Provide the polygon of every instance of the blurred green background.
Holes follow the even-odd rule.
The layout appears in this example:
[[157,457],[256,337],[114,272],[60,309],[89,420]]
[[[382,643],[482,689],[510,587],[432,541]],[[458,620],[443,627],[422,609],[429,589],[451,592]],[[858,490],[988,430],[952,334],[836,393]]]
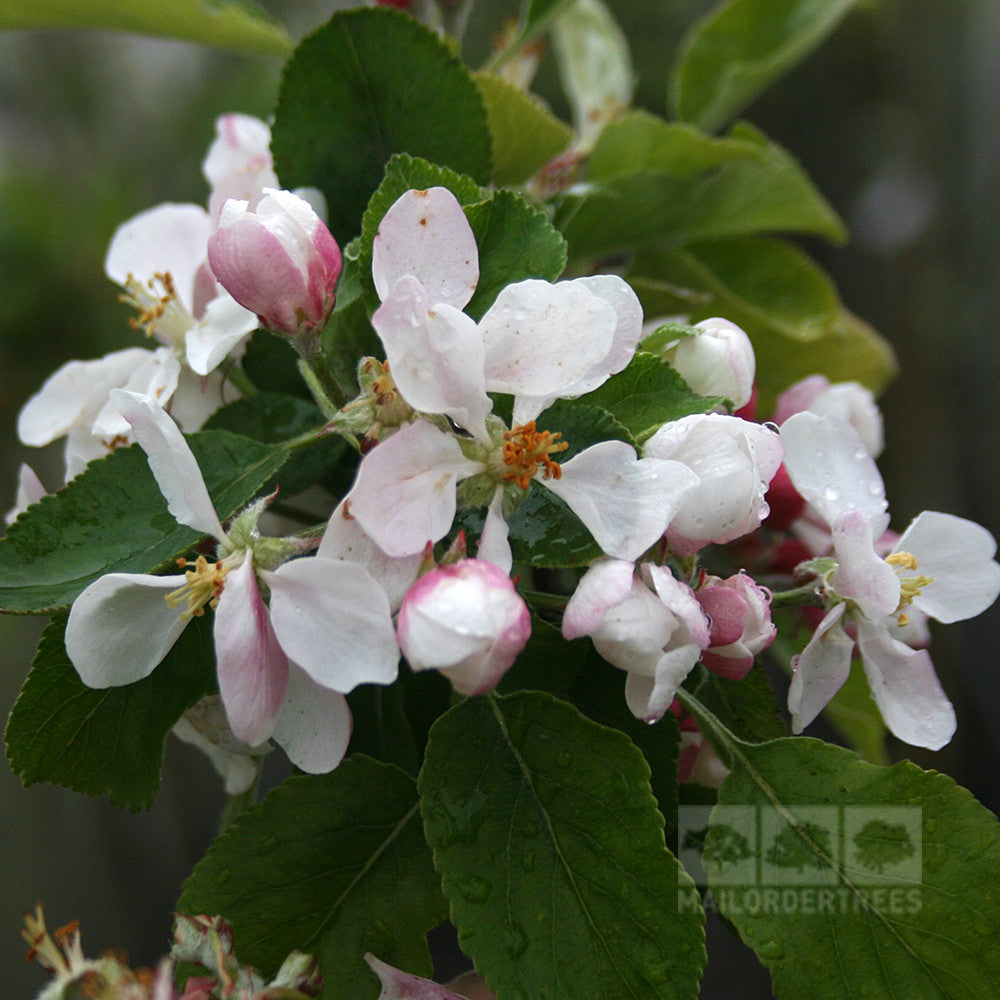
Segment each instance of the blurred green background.
[[[925,507],[968,516],[1000,534],[1000,423],[996,401],[1000,380],[1000,6],[993,0],[870,0],[859,5],[822,49],[770,90],[745,115],[796,155],[847,222],[854,238],[846,248],[805,245],[835,277],[845,303],[884,334],[897,350],[902,375],[884,396],[888,445],[882,461],[897,529]],[[59,483],[60,446],[39,453],[18,444],[14,430],[18,409],[59,364],[133,344],[116,288],[102,274],[103,255],[116,225],[160,201],[204,201],[207,193],[200,167],[217,115],[233,109],[268,117],[281,75],[279,60],[238,56],[181,43],[91,32],[44,31],[0,33],[0,408],[0,510],[12,504],[17,468],[28,460],[50,486]],[[42,899],[53,926],[80,917],[86,951],[120,945],[138,962],[152,962],[166,949],[171,909],[185,876],[212,839],[223,799],[218,779],[197,752],[170,739],[162,791],[151,813],[131,815],[65,790],[39,785],[24,791],[6,764],[0,767],[0,981],[11,1000],[33,996],[43,980],[39,969],[23,964],[19,913]],[[923,765],[950,773],[995,810],[1000,806],[1000,687],[996,676],[1000,613],[996,611],[937,634],[933,657],[961,720],[956,741],[937,755],[906,752]],[[620,0],[609,4],[632,41],[639,77],[638,103],[663,113],[666,77],[677,37],[696,15],[713,5],[704,0]],[[32,618],[0,618],[0,713],[7,713],[26,674],[42,623]],[[768,998],[766,974],[755,983],[738,962],[721,961],[705,979],[705,1000]],[[274,0],[264,5],[299,38],[341,5],[317,0]],[[465,47],[475,66],[514,4],[481,2]],[[562,103],[547,59],[538,84],[558,111]]]

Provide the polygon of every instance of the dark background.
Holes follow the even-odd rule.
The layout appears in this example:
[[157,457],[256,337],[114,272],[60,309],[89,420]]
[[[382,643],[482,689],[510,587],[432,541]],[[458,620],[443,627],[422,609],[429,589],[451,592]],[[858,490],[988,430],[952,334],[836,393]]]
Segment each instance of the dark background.
[[[793,152],[848,223],[854,238],[844,249],[805,244],[835,278],[847,305],[874,325],[895,346],[902,374],[883,397],[888,445],[881,464],[898,530],[922,509],[941,509],[972,518],[1000,534],[1000,474],[997,408],[1000,311],[1000,6],[992,0],[881,0],[860,4],[822,49],[752,106],[745,115]],[[17,444],[14,429],[18,409],[59,364],[125,346],[127,312],[101,268],[108,241],[119,222],[161,201],[205,201],[200,165],[217,115],[232,110],[269,115],[280,71],[279,61],[232,56],[184,44],[97,33],[23,32],[0,34],[0,509],[10,506],[18,464],[30,461],[48,484],[56,484],[61,471],[59,445],[40,454]],[[200,754],[169,739],[161,794],[151,812],[133,815],[66,790],[40,785],[24,791],[6,764],[0,764],[0,977],[11,1000],[33,996],[44,977],[21,961],[20,913],[42,899],[53,926],[80,917],[87,952],[124,946],[136,962],[152,962],[167,949],[170,913],[183,879],[213,838],[223,800],[219,781]],[[1000,614],[995,608],[977,620],[938,631],[934,659],[959,715],[959,735],[937,755],[895,746],[892,752],[952,775],[995,811],[1000,807],[1000,691],[996,676]],[[632,41],[640,80],[637,102],[663,113],[666,74],[680,30],[709,5],[703,0],[621,1],[609,4]],[[703,989],[704,1000],[768,1000],[768,976],[731,952],[728,933],[714,925],[709,943],[712,964]],[[27,672],[41,621],[0,617],[0,716],[8,711]],[[276,1],[266,5],[298,35],[325,21],[335,3]],[[509,5],[480,3],[488,23],[466,46],[475,65]],[[550,64],[538,82],[559,110]]]

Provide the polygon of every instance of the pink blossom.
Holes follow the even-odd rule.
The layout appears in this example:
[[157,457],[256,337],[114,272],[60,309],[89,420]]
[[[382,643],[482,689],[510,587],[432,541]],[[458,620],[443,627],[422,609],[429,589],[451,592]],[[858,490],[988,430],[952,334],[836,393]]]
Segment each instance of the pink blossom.
[[699,603],[711,622],[710,644],[700,658],[704,666],[721,676],[736,680],[744,678],[753,665],[755,657],[774,642],[777,631],[771,620],[770,609],[770,593],[745,573],[738,573],[725,580],[708,576],[696,593]]

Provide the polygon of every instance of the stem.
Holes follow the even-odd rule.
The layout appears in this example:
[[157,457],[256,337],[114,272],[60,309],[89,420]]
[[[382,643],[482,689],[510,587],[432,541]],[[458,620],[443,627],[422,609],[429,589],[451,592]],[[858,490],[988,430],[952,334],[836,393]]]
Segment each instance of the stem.
[[226,370],[225,377],[229,381],[238,389],[242,396],[249,398],[258,395],[260,391],[256,385],[252,382],[247,374],[238,363],[234,363]]
[[323,355],[319,335],[312,335],[295,338],[291,341],[300,356],[298,367],[317,403],[327,419],[332,419],[349,400],[335,379]]
[[813,605],[822,606],[823,603],[817,592],[817,588],[821,585],[820,581],[814,580],[809,583],[790,590],[772,593],[771,605]]
[[692,694],[683,688],[679,688],[674,696],[680,703],[694,718],[700,730],[726,766],[733,770],[738,753],[737,747],[740,741],[719,719]]

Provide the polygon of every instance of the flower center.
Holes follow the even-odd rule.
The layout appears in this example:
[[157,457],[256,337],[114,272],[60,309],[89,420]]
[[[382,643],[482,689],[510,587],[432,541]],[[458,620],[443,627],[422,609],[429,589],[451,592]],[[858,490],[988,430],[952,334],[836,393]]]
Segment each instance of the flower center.
[[192,324],[192,320],[179,298],[174,279],[170,272],[156,272],[144,286],[130,272],[125,283],[126,293],[119,296],[120,300],[135,307],[140,313],[129,320],[130,329],[144,330],[147,336],[155,336],[163,342],[178,347],[183,345],[186,331]]
[[549,455],[568,449],[568,442],[556,440],[562,436],[559,432],[537,431],[535,420],[503,432],[503,462],[509,468],[502,477],[526,490],[541,465],[543,478],[561,479],[561,468]]
[[[909,621],[909,616],[902,610],[907,606],[921,593],[922,589],[933,582],[933,578],[922,575],[912,577],[900,577],[901,592],[899,605],[896,610],[898,624],[904,627]],[[886,562],[891,566],[907,570],[915,570],[919,567],[916,558],[910,552],[902,551],[886,556]]]
[[[194,568],[185,571],[186,583],[165,597],[169,607],[173,608],[186,602],[186,610],[182,612],[182,618],[187,619],[203,616],[206,604],[214,610],[218,604],[219,598],[224,588],[224,580],[231,567],[223,560],[211,564],[204,556],[198,556]],[[181,568],[188,566],[188,561],[182,558],[176,561]]]

